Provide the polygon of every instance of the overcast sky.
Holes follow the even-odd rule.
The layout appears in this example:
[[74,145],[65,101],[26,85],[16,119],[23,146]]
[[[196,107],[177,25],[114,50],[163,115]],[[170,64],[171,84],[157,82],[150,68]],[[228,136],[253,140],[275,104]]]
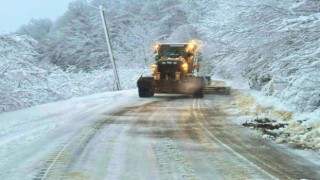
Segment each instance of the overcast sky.
[[26,24],[33,18],[50,18],[54,20],[58,17],[62,15],[67,10],[69,2],[74,0],[0,0],[0,33],[6,33],[14,31],[22,25]]

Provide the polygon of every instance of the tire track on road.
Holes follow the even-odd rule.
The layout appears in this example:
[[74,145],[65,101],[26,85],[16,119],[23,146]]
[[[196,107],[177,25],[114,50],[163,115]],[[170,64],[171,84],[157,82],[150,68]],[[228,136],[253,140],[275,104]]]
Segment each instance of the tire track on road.
[[[229,146],[223,142],[218,138],[209,130],[207,129],[201,121],[199,116],[203,117],[201,119],[207,123],[208,123],[206,119],[201,110],[199,102],[200,101],[199,99],[195,99],[193,102],[193,112],[196,119],[199,124],[204,131],[218,143],[227,150],[231,153],[236,157],[237,157],[245,162],[269,178],[273,179],[277,179],[278,178],[274,176],[257,165],[240,154],[233,149]],[[201,115],[198,115],[198,111],[199,113]],[[282,174],[281,171],[280,173]],[[283,176],[286,177],[288,176]],[[290,177],[289,179],[291,179]]]
[[[94,122],[90,122],[83,127],[79,130],[66,142],[61,145],[47,160],[43,165],[38,172],[34,177],[35,180],[52,179],[66,178],[72,176],[72,177],[88,179],[90,177],[85,177],[82,172],[74,172],[72,168],[76,165],[78,161],[84,161],[85,158],[82,155],[90,142],[98,133],[109,125],[114,124],[114,125],[122,123],[119,117],[123,115],[125,112],[130,111],[128,107],[124,107],[116,112],[104,114],[102,111],[99,115],[99,119],[95,120]],[[102,107],[100,106],[96,106],[89,109],[77,117],[87,118],[94,113],[98,113],[93,110]],[[138,106],[147,102],[137,102],[129,106],[131,107]],[[123,127],[120,127],[115,129],[117,130],[123,131]],[[117,133],[114,135],[118,136],[122,133]],[[114,147],[112,147],[106,147],[110,149]],[[107,138],[112,138],[111,136]],[[79,162],[84,163],[86,162]]]
[[73,163],[73,158],[74,160],[75,156],[79,156],[90,140],[92,139],[96,132],[97,132],[101,129],[106,125],[111,123],[114,122],[114,119],[105,119],[107,120],[99,121],[95,122],[92,126],[86,127],[85,127],[81,130],[66,143],[61,147],[59,149],[56,153],[52,154],[41,169],[40,169],[39,173],[35,175],[35,180],[41,180],[49,178],[53,176],[58,177],[60,172],[66,171],[71,164],[69,163]]
[[[267,172],[278,178],[285,179],[318,179],[319,175],[316,166],[305,159],[291,153],[287,150],[274,144],[268,140],[262,138],[260,134],[254,134],[254,132],[250,132],[240,126],[235,124],[230,121],[230,118],[236,119],[239,115],[241,116],[234,106],[224,104],[226,97],[220,96],[214,96],[215,101],[213,109],[210,107],[213,102],[206,100],[197,100],[197,106],[200,112],[202,122],[207,126],[211,127],[209,131],[217,137],[221,141],[226,144],[236,152]],[[202,107],[203,104],[206,107]]]

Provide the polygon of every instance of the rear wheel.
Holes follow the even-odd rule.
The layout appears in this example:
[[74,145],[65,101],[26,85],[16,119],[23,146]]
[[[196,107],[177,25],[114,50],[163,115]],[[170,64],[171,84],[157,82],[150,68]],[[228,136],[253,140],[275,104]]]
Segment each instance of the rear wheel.
[[152,91],[151,92],[149,88],[138,87],[140,88],[138,88],[139,96],[140,97],[149,97],[153,96],[154,93]]
[[200,88],[200,89],[196,91],[193,95],[194,98],[203,98],[204,97],[203,88]]

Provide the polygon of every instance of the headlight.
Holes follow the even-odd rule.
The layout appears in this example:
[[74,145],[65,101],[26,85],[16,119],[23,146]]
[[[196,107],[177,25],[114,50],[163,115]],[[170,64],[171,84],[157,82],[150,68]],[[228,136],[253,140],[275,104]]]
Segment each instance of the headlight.
[[155,73],[157,70],[157,65],[153,64],[151,68],[153,73]]
[[182,64],[182,67],[185,72],[189,71],[188,70],[188,65],[189,64],[186,63]]

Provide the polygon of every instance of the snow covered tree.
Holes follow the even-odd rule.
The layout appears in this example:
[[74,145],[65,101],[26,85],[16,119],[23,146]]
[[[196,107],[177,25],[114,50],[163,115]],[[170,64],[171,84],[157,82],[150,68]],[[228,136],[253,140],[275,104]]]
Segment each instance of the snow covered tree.
[[46,37],[47,37],[50,32],[53,25],[53,23],[51,19],[46,18],[44,19],[31,19],[31,22],[30,20],[29,24],[21,26],[17,31],[17,34],[24,35],[28,35],[39,41]]
[[[319,88],[319,36],[320,2],[316,0],[305,0],[280,2],[275,0],[260,1],[256,0],[242,1],[226,0],[201,0],[195,1],[145,0],[127,1],[117,0],[113,1],[99,0],[92,0],[89,6],[87,0],[76,0],[71,3],[67,12],[54,23],[47,19],[34,20],[19,29],[17,33],[29,35],[38,41],[27,38],[20,43],[33,42],[37,45],[28,46],[31,51],[23,50],[27,55],[25,59],[14,57],[14,63],[9,63],[6,53],[14,52],[5,48],[0,57],[7,60],[2,60],[0,72],[5,78],[9,88],[2,91],[7,92],[12,87],[28,87],[38,81],[38,87],[45,87],[46,91],[55,94],[51,100],[67,98],[78,95],[99,92],[113,89],[113,83],[112,72],[99,11],[96,7],[102,4],[106,9],[107,23],[116,62],[120,70],[120,81],[126,82],[126,88],[135,87],[133,78],[137,78],[142,72],[149,72],[149,65],[153,62],[152,45],[157,42],[183,42],[193,39],[199,39],[203,44],[203,50],[205,73],[215,76],[232,79],[254,89],[261,90],[266,94],[276,96],[283,100],[293,102],[300,111],[312,111],[320,107]],[[18,78],[32,79],[27,86],[26,81],[18,80],[13,81],[24,83],[17,84],[10,82],[9,74],[16,78],[13,72],[20,72],[17,67],[21,68],[26,75]],[[81,82],[81,77],[89,82],[96,82],[102,79],[106,84],[102,85],[86,83],[96,88],[97,92],[93,90]],[[25,72],[34,72],[37,68],[42,69],[40,75],[35,76]],[[7,38],[6,42],[18,42],[19,37]],[[21,62],[33,65],[20,67]],[[126,78],[129,71],[131,79]],[[59,89],[64,91],[59,94]],[[11,71],[14,66],[15,71]]]

